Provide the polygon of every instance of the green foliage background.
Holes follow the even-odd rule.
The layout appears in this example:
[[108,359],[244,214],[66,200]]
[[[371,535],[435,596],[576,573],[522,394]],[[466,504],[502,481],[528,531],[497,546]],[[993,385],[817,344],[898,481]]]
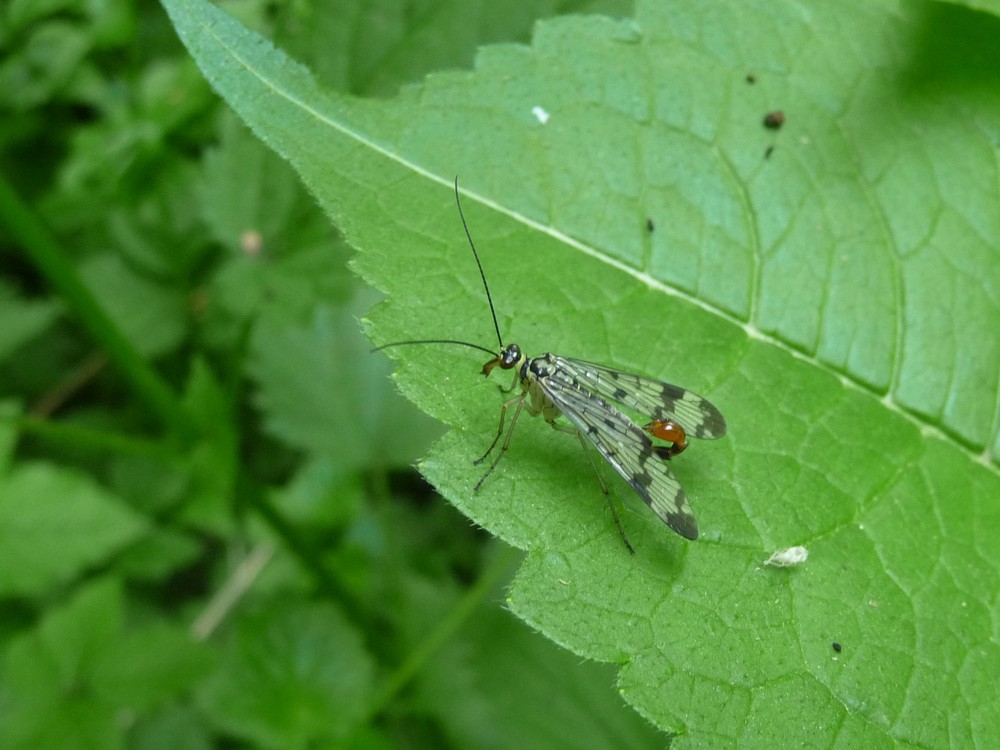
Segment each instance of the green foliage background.
[[[994,4],[852,3],[468,2],[146,3],[12,0],[0,19],[0,309],[0,747],[332,747],[994,747],[999,739],[1000,383],[999,10]],[[456,173],[507,340],[665,378],[710,396],[731,423],[725,441],[696,445],[676,463],[703,530],[694,544],[673,535],[616,483],[636,557],[624,551],[576,441],[525,419],[502,466],[477,495],[472,463],[494,431],[501,396],[476,374],[482,360],[470,351],[421,347],[393,350],[397,363],[369,354],[370,339],[460,338],[492,346],[492,329],[450,192]],[[769,553],[796,543],[810,550],[799,568],[765,568]],[[781,131],[763,129],[762,115],[779,108],[787,115]],[[436,496],[410,468],[419,459],[421,472],[475,527]]]

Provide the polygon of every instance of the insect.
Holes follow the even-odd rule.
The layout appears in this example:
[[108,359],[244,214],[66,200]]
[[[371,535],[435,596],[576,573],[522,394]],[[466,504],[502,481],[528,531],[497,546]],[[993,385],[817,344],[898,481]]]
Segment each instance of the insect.
[[[525,408],[532,416],[540,415],[555,429],[577,435],[598,477],[618,529],[627,549],[634,554],[606,485],[584,439],[588,440],[664,523],[685,538],[693,540],[698,536],[697,524],[686,495],[667,463],[688,447],[688,438],[713,439],[724,436],[727,424],[718,409],[702,397],[680,387],[602,365],[549,353],[529,359],[516,344],[503,342],[488,283],[462,209],[456,177],[455,192],[459,214],[481,276],[499,344],[498,352],[474,343],[450,339],[431,339],[398,341],[379,346],[375,351],[402,345],[434,344],[466,346],[492,355],[480,372],[486,377],[495,369],[514,371],[512,386],[501,391],[510,395],[520,386],[520,392],[503,403],[497,432],[486,452],[473,463],[484,463],[500,443],[499,450],[475,486],[477,492],[507,452],[519,417]],[[610,401],[649,420],[640,426]],[[513,409],[509,427],[505,427],[509,409]],[[562,415],[569,425],[556,420]]]

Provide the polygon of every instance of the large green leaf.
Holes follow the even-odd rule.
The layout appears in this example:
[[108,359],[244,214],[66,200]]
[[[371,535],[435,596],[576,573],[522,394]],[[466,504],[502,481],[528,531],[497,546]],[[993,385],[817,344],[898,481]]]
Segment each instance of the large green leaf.
[[[502,332],[533,355],[550,350],[672,380],[710,396],[730,420],[730,436],[715,444],[697,444],[674,465],[698,513],[703,538],[691,544],[674,535],[630,496],[624,522],[639,553],[631,558],[619,542],[585,457],[573,439],[524,420],[505,461],[476,496],[471,489],[480,473],[471,463],[494,433],[501,395],[475,375],[483,358],[458,348],[398,348],[400,389],[452,429],[422,466],[437,488],[476,522],[530,553],[509,594],[517,614],[579,654],[624,664],[619,689],[640,712],[692,744],[993,746],[1000,738],[996,709],[1000,485],[997,472],[1000,279],[1000,215],[995,167],[1000,109],[994,64],[969,72],[962,60],[996,58],[986,47],[962,56],[927,56],[969,23],[969,10],[861,2],[639,3],[634,23],[598,18],[562,19],[538,25],[532,45],[483,49],[474,72],[435,75],[389,102],[361,101],[322,90],[306,70],[220,12],[198,0],[164,0],[180,35],[211,82],[261,138],[287,157],[358,252],[356,268],[389,298],[369,316],[373,339],[460,338],[492,347],[494,338],[480,283],[455,213],[450,181],[461,174],[466,214],[491,281]],[[807,545],[811,557],[797,569],[762,567],[771,551],[793,544]],[[787,114],[782,131],[764,130],[762,116],[775,108]]]

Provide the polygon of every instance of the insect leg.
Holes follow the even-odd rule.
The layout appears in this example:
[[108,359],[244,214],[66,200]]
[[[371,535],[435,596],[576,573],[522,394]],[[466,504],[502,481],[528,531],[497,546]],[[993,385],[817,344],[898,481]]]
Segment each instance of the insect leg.
[[[481,464],[490,454],[503,434],[504,430],[505,416],[508,408],[515,402],[521,402],[523,405],[524,394],[509,400],[502,405],[498,430],[493,440],[485,453],[473,462],[475,466]],[[521,408],[519,404],[518,413]]]
[[579,430],[562,426],[552,423],[554,427],[563,431],[575,433],[579,439],[584,452],[592,466],[596,474],[602,491],[607,501],[617,528],[622,540],[630,554],[635,555],[634,549],[629,541],[616,509],[610,492],[600,472],[600,470],[592,455],[591,449],[589,450],[582,434]]
[[501,393],[507,394],[513,392],[515,388],[518,384],[520,379],[519,373],[515,369],[514,378],[512,384],[506,389],[501,386],[497,386]]
[[502,407],[500,425],[497,436],[486,453],[474,463],[478,465],[489,455],[503,431],[504,417],[509,406],[516,402],[517,406],[505,439],[498,454],[487,470],[482,476],[474,487],[474,491],[478,491],[486,479],[492,472],[503,457],[508,449],[512,434],[516,425],[517,420],[521,412],[524,405],[524,396],[523,394],[505,403]]
[[580,445],[583,449],[583,452],[587,454],[587,459],[594,468],[594,473],[597,474],[597,481],[601,483],[601,490],[604,494],[604,498],[608,501],[608,507],[611,508],[611,517],[615,519],[615,524],[629,554],[634,555],[635,551],[625,532],[625,528],[622,524],[621,520],[618,516],[618,512],[615,508],[615,503],[601,474],[601,471],[587,447],[587,443],[583,438],[583,433],[575,429],[573,431],[580,440]]

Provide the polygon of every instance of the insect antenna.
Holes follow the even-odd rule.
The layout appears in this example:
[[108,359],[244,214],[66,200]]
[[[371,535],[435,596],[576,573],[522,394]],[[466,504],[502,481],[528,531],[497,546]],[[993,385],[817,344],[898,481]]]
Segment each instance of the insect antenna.
[[390,347],[406,345],[431,344],[439,344],[460,345],[476,349],[492,355],[497,354],[492,350],[474,343],[457,340],[443,339],[431,339],[427,340],[407,340],[392,342],[373,348],[371,352],[377,352]]
[[[476,262],[483,283],[501,351],[505,348],[503,343],[491,294],[484,271],[469,229],[461,206],[457,175],[454,184],[456,201],[461,221]],[[464,341],[448,339],[428,339],[426,340],[406,340],[387,343],[372,349],[373,353],[388,348],[403,345],[436,344],[461,345],[488,353],[495,356],[496,352],[480,345]]]
[[504,347],[490,291],[484,271],[465,218],[461,205],[458,184],[458,177],[456,176],[454,185],[456,201],[463,227],[478,267],[485,290],[496,332],[501,351]]

